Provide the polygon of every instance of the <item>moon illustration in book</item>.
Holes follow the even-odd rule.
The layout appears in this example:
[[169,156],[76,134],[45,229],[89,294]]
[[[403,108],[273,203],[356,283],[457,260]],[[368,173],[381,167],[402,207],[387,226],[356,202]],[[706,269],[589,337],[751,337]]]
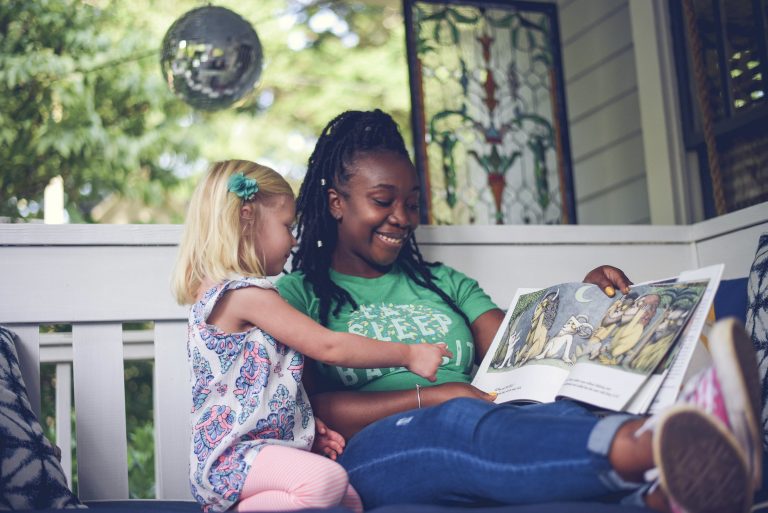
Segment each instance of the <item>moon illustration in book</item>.
[[594,287],[591,285],[586,285],[577,289],[574,295],[575,300],[581,303],[591,302],[592,300],[585,297],[584,293]]

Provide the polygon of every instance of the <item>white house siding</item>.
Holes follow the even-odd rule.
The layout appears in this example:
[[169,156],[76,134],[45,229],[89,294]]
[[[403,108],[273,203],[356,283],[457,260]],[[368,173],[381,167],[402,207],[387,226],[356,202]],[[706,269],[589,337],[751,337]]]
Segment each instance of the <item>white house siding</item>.
[[650,218],[634,50],[628,0],[557,0],[558,7],[572,155],[578,222],[582,224],[635,224],[650,223]]

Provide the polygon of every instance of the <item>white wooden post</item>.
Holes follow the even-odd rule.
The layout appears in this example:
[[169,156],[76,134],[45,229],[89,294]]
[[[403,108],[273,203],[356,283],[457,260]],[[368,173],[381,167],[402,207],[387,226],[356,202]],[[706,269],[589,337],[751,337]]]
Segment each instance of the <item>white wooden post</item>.
[[82,500],[128,499],[128,475],[123,356],[122,327],[121,323],[95,323],[91,324],[73,324],[74,385],[75,389],[77,450],[79,495]]
[[71,370],[73,366],[69,363],[57,363],[55,368],[56,370],[55,403],[55,419],[56,443],[61,450],[61,464],[69,487],[72,488],[72,447],[71,424],[71,415],[72,401],[71,402],[72,385]]
[[629,5],[637,71],[637,83],[651,220],[652,224],[687,224],[701,217],[700,197],[693,192],[691,183],[687,177],[685,149],[683,143],[673,56],[667,4],[666,0],[630,0]]
[[155,322],[155,377],[153,385],[154,395],[156,483],[157,499],[191,500],[188,474],[191,428],[189,423],[191,403],[191,391],[189,383],[189,371],[186,352],[187,322],[183,321],[159,322]]

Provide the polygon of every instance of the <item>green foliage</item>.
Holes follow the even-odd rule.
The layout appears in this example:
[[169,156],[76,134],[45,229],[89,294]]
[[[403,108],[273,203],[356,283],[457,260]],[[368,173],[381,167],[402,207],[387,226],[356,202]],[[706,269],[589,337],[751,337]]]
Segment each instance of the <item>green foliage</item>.
[[[71,447],[64,447],[56,437],[55,399],[56,377],[56,364],[50,363],[41,363],[40,368],[41,394],[41,417],[40,421],[44,436],[55,445],[57,445],[62,452],[67,451],[71,454],[76,453],[76,422],[74,409],[71,410],[70,419]],[[73,457],[71,466],[72,486],[72,490],[76,495],[78,491],[78,479],[76,463],[76,459]],[[59,329],[54,331],[72,331]]]
[[126,427],[128,435],[128,458],[129,490],[131,498],[155,498],[154,440],[152,383],[154,366],[152,361],[126,361],[124,366],[125,378],[126,418]]
[[154,58],[131,59],[118,66],[104,64],[143,51],[145,57],[155,55],[146,52],[146,31],[141,26],[129,27],[116,4],[103,9],[78,0],[9,0],[0,9],[0,87],[0,159],[4,164],[0,179],[4,199],[0,203],[0,215],[16,217],[25,211],[35,214],[44,189],[51,177],[63,176],[67,208],[73,220],[90,221],[92,207],[114,191],[142,195],[145,201],[152,201],[153,184],[169,188],[178,181],[172,171],[159,165],[159,155],[172,150],[193,159],[198,151],[178,127],[180,119],[189,114],[189,109],[171,97],[162,81]]
[[[403,23],[399,4],[390,2],[269,0],[245,3],[226,0],[216,4],[234,10],[255,26],[264,47],[265,68],[256,91],[233,108],[212,113],[194,111],[167,89],[159,69],[159,49],[163,36],[175,19],[200,5],[198,1],[146,0],[7,0],[0,3],[0,163],[0,217],[42,218],[43,190],[53,176],[63,176],[66,208],[73,223],[116,219],[109,206],[122,201],[125,220],[132,222],[181,222],[190,186],[185,180],[202,169],[207,161],[229,158],[244,158],[269,164],[298,181],[305,170],[307,158],[322,127],[342,110],[381,108],[391,112],[403,128],[408,141],[409,105]],[[332,12],[339,22],[324,29],[311,21]],[[92,212],[98,204],[103,212]]]
[[44,436],[54,443],[56,442],[55,429],[55,364],[40,364],[41,395],[41,417],[40,421]]
[[129,490],[131,498],[155,498],[154,437],[154,428],[152,422],[145,422],[134,427],[129,432],[128,460],[129,472]]
[[152,361],[140,361],[126,361],[124,366],[125,380],[126,412],[126,421],[129,428],[132,426],[141,426],[148,421],[152,421],[153,417],[153,402],[152,387],[153,365]]

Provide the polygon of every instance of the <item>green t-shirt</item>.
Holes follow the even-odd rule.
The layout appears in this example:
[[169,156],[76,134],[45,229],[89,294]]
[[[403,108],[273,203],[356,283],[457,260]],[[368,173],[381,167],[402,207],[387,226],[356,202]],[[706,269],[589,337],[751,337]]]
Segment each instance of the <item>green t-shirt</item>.
[[[328,326],[333,331],[354,333],[381,340],[409,343],[432,343],[445,342],[454,357],[446,358],[437,373],[437,383],[452,382],[469,382],[474,360],[474,347],[472,333],[462,318],[434,292],[414,282],[396,265],[389,273],[377,278],[362,278],[331,271],[331,280],[349,292],[358,305],[357,311],[346,305],[337,317],[330,315]],[[427,381],[401,367],[393,368],[355,369],[330,366],[319,363],[319,369],[337,389],[349,389],[367,391],[398,390],[412,388],[417,384],[428,385]],[[497,307],[474,280],[448,266],[441,265],[431,268],[437,285],[450,297],[472,322],[482,314]],[[277,284],[280,293],[293,307],[319,321],[319,300],[301,271],[282,276]]]

